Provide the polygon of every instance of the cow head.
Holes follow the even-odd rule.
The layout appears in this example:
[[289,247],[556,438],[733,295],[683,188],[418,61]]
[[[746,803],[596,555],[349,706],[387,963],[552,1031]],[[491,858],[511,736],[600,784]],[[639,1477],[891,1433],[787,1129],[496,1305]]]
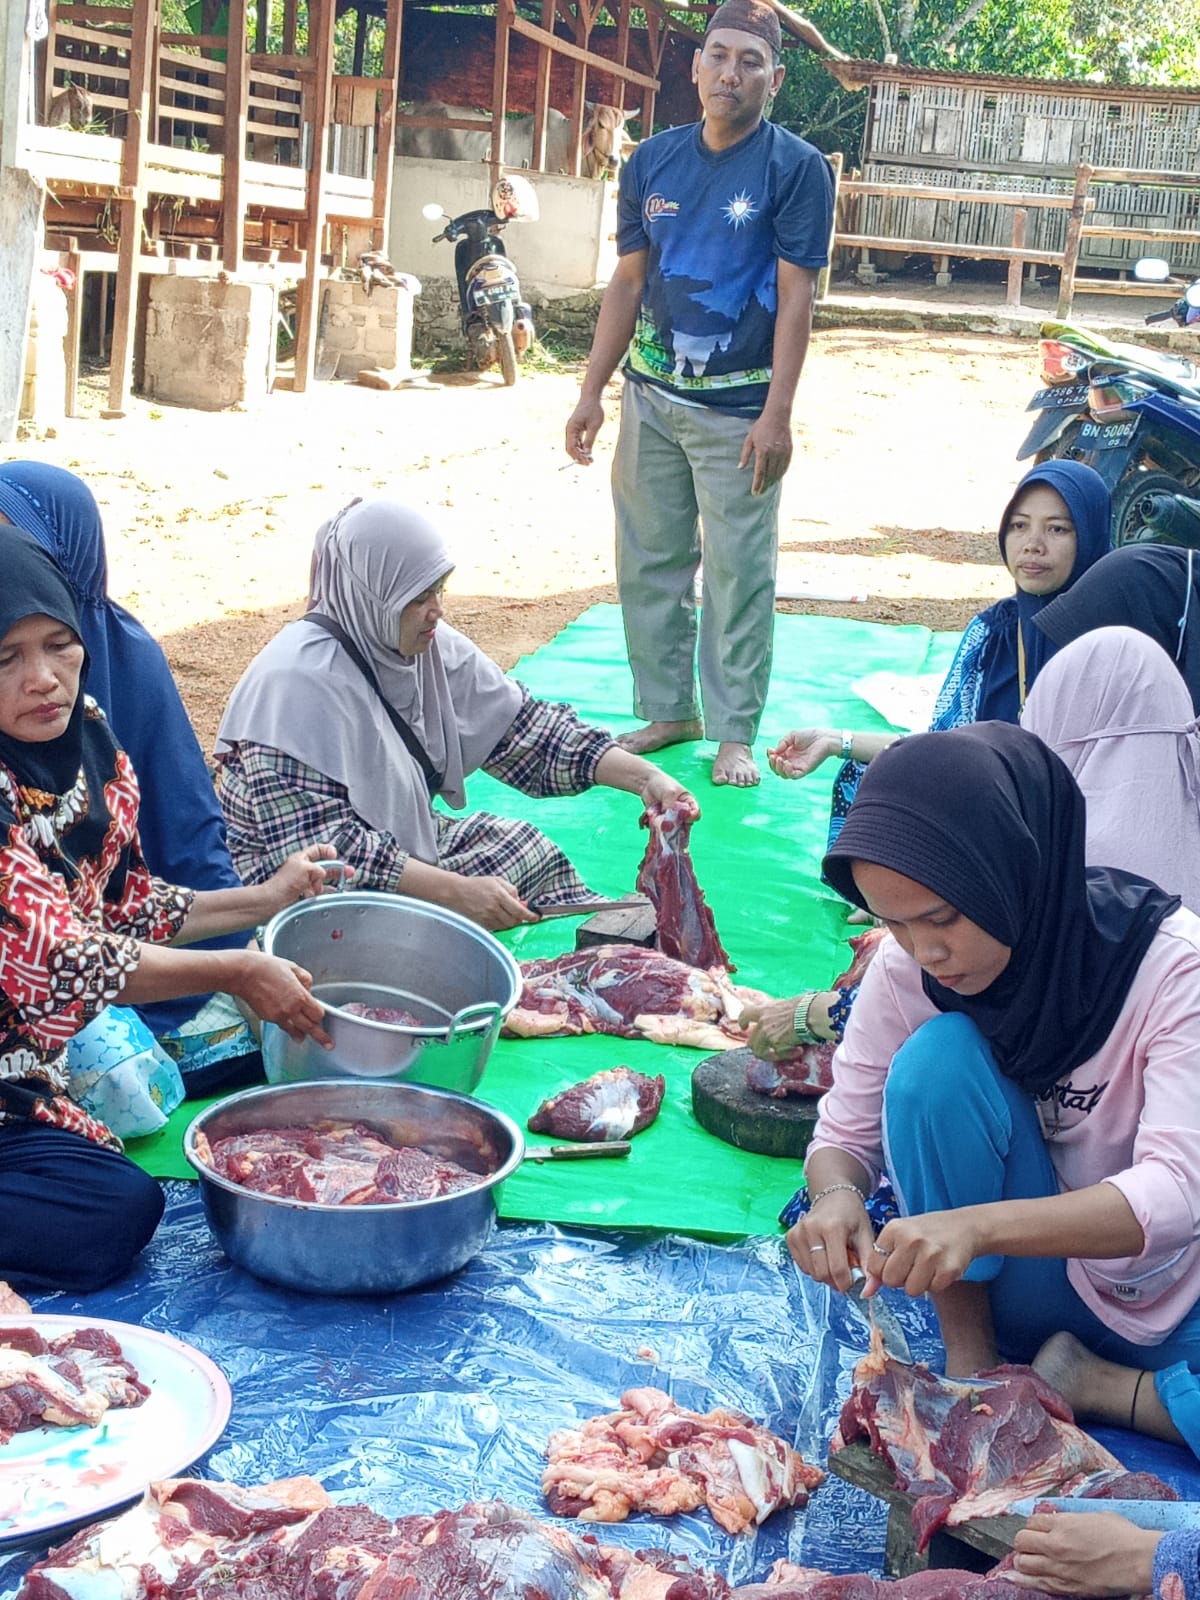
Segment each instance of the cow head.
[[587,121],[584,128],[581,170],[583,176],[613,180],[618,174],[621,162],[633,146],[623,136],[628,114],[623,109],[607,104],[589,105]]

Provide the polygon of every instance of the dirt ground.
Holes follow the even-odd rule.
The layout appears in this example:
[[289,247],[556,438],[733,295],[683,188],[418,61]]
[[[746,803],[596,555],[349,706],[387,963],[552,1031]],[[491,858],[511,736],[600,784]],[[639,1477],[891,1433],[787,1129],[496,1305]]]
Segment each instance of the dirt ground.
[[[456,560],[448,616],[507,668],[598,600],[615,600],[608,465],[616,430],[616,388],[593,468],[569,465],[562,448],[563,424],[576,399],[578,371],[525,372],[511,391],[490,375],[450,375],[385,394],[345,384],[318,384],[307,396],[280,392],[252,410],[210,414],[134,401],[123,421],[76,418],[7,452],[63,465],[87,478],[101,503],[108,541],[111,591],[162,639],[203,743],[208,749],[227,693],[257,649],[303,606],[312,536],[318,524],[353,496],[385,492],[413,500],[440,522]],[[953,629],[1009,587],[996,553],[994,526],[1020,470],[1014,456],[1026,429],[1025,406],[1038,381],[1036,340],[852,328],[816,334],[795,411],[796,456],[782,498],[780,585],[841,600],[784,602],[781,607]]]

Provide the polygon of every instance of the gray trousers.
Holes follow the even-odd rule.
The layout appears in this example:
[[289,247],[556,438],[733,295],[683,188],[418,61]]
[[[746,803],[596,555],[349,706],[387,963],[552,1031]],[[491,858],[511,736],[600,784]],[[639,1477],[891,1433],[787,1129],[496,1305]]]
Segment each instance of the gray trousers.
[[[644,720],[688,721],[702,714],[707,739],[751,744],[756,736],[768,688],[772,655],[780,483],[758,498],[750,495],[754,464],[740,471],[737,464],[752,420],[703,407],[680,405],[652,386],[627,379],[612,474],[616,527],[616,570],[629,660],[635,683],[634,712]],[[702,611],[698,630],[693,582],[703,554]],[[700,699],[697,703],[697,632]]]

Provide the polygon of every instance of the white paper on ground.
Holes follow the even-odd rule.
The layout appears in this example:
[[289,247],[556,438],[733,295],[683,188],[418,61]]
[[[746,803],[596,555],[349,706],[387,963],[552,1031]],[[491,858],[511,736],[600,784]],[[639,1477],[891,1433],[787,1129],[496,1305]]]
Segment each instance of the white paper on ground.
[[930,726],[937,697],[944,678],[938,673],[910,676],[882,669],[852,682],[851,689],[894,727],[905,732],[926,731]]

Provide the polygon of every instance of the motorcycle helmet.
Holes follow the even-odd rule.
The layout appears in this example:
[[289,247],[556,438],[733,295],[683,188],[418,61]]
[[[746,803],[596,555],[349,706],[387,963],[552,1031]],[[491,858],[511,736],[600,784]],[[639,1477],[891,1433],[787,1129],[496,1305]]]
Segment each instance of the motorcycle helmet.
[[537,221],[539,217],[539,206],[536,190],[528,179],[514,173],[502,173],[494,186],[492,196],[492,208],[496,216],[503,221]]

